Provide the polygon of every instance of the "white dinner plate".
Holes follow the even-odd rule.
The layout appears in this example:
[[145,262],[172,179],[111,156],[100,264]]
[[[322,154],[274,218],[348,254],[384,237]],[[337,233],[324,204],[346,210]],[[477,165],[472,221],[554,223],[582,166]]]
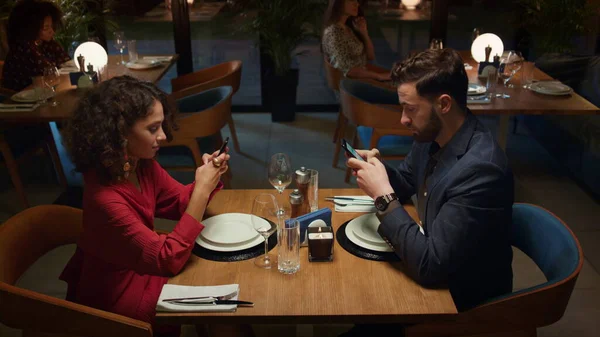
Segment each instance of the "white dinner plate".
[[205,227],[200,234],[204,240],[215,244],[226,245],[231,245],[242,244],[254,239],[259,236],[258,232],[254,229],[252,222],[252,216],[265,224],[269,225],[267,221],[250,214],[236,213],[225,213],[205,219],[202,223]]
[[572,93],[572,89],[568,86],[556,81],[542,81],[533,83],[528,88],[533,91],[541,94],[552,95],[568,95]]
[[373,251],[384,252],[391,252],[394,250],[385,243],[381,244],[376,244],[362,239],[355,235],[355,230],[358,231],[357,226],[358,222],[351,220],[346,226],[345,233],[349,240],[359,246],[363,248],[368,249]]
[[254,239],[251,240],[245,243],[239,244],[221,244],[213,243],[205,239],[200,235],[196,238],[196,243],[202,247],[210,250],[222,252],[232,252],[239,251],[251,248],[260,245],[264,244],[264,238],[260,235]]
[[162,63],[156,60],[142,59],[137,59],[139,60],[127,62],[126,65],[127,68],[135,70],[141,70],[148,69],[160,66],[161,64]]
[[380,245],[387,245],[386,243],[377,231],[380,223],[379,219],[376,217],[375,213],[370,213],[357,217],[350,222],[356,222],[356,224],[352,225],[353,232],[358,238],[370,243]]
[[12,96],[11,99],[12,100],[16,102],[31,103],[37,102],[40,98],[40,90],[38,89],[27,89],[29,90],[24,90],[17,93]]
[[469,83],[468,86],[468,95],[479,95],[485,93],[487,90],[485,86],[479,84],[473,83]]

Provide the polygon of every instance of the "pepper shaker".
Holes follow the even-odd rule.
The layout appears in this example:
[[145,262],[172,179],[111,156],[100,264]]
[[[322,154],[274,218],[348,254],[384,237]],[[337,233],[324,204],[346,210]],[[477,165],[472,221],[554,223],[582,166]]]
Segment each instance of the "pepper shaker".
[[301,169],[295,171],[296,177],[296,184],[300,193],[303,197],[303,201],[302,212],[301,214],[305,214],[310,212],[310,206],[308,198],[308,191],[310,179],[310,172],[304,167],[299,168]]
[[304,200],[304,196],[300,193],[298,189],[294,189],[291,194],[290,192],[289,199],[291,207],[291,213],[290,218],[296,218],[304,213],[301,212],[303,206]]

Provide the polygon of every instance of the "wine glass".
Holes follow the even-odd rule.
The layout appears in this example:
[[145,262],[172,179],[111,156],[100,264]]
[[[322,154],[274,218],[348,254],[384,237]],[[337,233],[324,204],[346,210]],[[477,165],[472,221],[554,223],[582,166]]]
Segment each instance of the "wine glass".
[[278,216],[279,210],[275,198],[272,194],[262,193],[254,198],[252,209],[252,215],[251,220],[253,227],[265,240],[265,253],[255,259],[255,265],[265,269],[269,269],[276,263],[268,253],[268,237],[277,230]]
[[[43,81],[46,86],[51,88],[52,90],[52,97],[56,97],[56,88],[60,83],[60,74],[57,68],[53,66],[49,67],[44,68],[43,75]],[[57,102],[55,98],[54,98],[51,104],[52,106],[56,106],[60,103]]]
[[523,64],[524,60],[520,52],[516,51],[509,51],[506,57],[501,59],[498,73],[500,78],[502,79],[505,87],[513,87],[513,85],[508,83],[513,76],[520,70]]
[[121,61],[117,63],[117,65],[125,63],[123,59],[123,52],[126,46],[126,42],[125,35],[123,31],[118,31],[114,33],[114,42],[113,46],[120,51]]
[[[286,154],[282,153],[277,153],[271,157],[268,172],[269,181],[274,188],[279,192],[279,195],[281,195],[286,187],[291,184],[292,178],[292,170],[291,163],[289,158]],[[282,202],[281,205],[285,205],[285,202]],[[280,212],[284,210],[281,208]]]

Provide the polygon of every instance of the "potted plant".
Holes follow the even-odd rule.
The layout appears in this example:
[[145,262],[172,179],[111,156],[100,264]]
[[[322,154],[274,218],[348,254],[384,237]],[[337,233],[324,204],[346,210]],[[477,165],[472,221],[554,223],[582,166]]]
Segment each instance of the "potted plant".
[[594,23],[594,18],[599,15],[599,7],[597,3],[589,0],[517,0],[518,16],[519,25],[528,32],[533,39],[533,46],[536,55],[551,54],[565,54],[573,51],[574,47],[574,40],[588,33],[592,30]]
[[263,62],[260,63],[268,69],[261,69],[262,81],[264,86],[263,95],[268,94],[263,99],[267,104],[272,114],[272,121],[293,121],[295,117],[296,97],[296,92],[298,81],[298,69],[293,69],[292,64],[294,57],[303,53],[296,50],[301,43],[311,38],[320,36],[321,20],[327,1],[317,0],[245,0],[240,8],[243,12],[240,27],[241,32],[250,33],[256,37]]

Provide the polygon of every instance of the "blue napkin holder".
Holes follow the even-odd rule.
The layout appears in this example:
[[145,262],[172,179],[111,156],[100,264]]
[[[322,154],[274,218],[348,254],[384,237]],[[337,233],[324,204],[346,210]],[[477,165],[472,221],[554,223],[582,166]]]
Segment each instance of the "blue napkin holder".
[[[69,75],[71,85],[76,86],[77,86],[79,78],[85,73],[81,72],[70,72]],[[94,72],[94,74],[92,77],[92,79],[93,83],[97,84],[98,82],[98,77],[96,72]]]
[[[298,220],[300,224],[300,238],[301,246],[308,246],[307,235],[307,230],[310,225],[314,222],[318,220],[322,220],[325,224],[325,226],[331,227],[331,220],[332,212],[330,208],[323,208],[316,211],[297,217],[295,220]],[[319,226],[319,223],[323,227],[323,223],[317,222],[312,226]]]

